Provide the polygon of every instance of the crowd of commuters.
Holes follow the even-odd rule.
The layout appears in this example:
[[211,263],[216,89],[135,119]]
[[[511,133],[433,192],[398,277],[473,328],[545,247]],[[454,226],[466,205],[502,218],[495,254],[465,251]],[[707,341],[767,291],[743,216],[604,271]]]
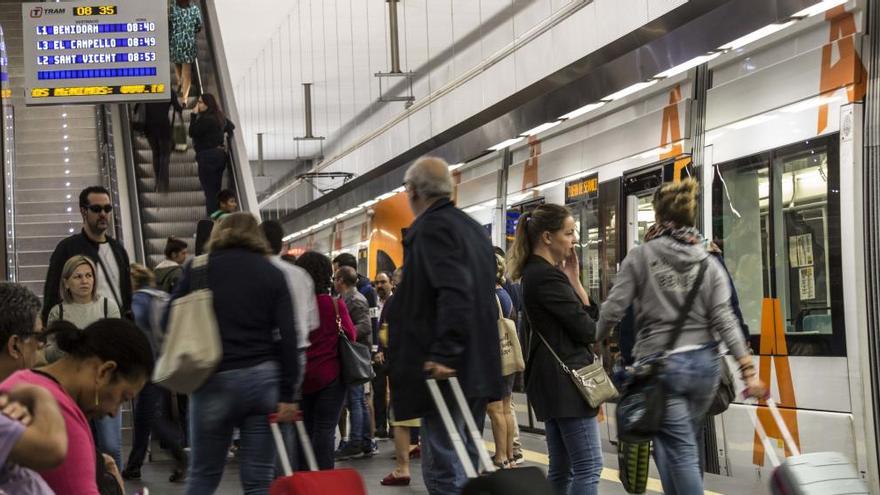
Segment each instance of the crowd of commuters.
[[[636,364],[665,358],[663,423],[653,439],[655,458],[665,490],[677,493],[702,492],[699,440],[702,424],[720,379],[720,343],[738,360],[748,396],[763,397],[767,390],[757,377],[732,301],[732,285],[722,263],[708,252],[696,227],[696,183],[687,180],[659,187],[653,199],[656,221],[643,244],[629,253],[601,310],[581,283],[575,219],[563,205],[544,204],[520,217],[509,256],[492,246],[483,228],[451,202],[453,183],[445,161],[423,157],[406,171],[404,186],[415,220],[403,235],[404,265],[391,273],[379,272],[373,282],[358,272],[357,258],[347,253],[333,258],[311,250],[295,258],[284,254],[282,225],[272,220],[259,224],[251,214],[221,210],[207,244],[206,279],[223,351],[221,360],[206,381],[187,397],[150,382],[154,361],[160,356],[171,306],[196,288],[186,241],[168,238],[164,260],[153,269],[130,262],[125,249],[110,236],[113,208],[108,190],[90,186],[80,194],[82,230],[59,243],[51,257],[43,302],[21,285],[0,282],[0,447],[0,489],[12,493],[122,493],[124,479],[139,479],[152,435],[175,459],[170,481],[186,481],[186,494],[211,494],[218,488],[236,430],[239,434],[237,455],[243,493],[262,494],[279,474],[268,416],[275,413],[282,424],[302,418],[320,469],[332,469],[337,460],[373,455],[376,436],[394,438],[395,467],[380,483],[401,487],[411,482],[410,459],[421,457],[423,480],[430,494],[459,493],[467,478],[425,384],[426,377],[437,379],[448,401],[447,377],[458,377],[470,409],[452,414],[475,466],[478,452],[464,429],[464,414],[472,414],[480,430],[488,416],[495,441],[494,465],[513,470],[522,459],[512,397],[518,372],[502,373],[502,323],[509,321],[525,335],[525,352],[524,386],[537,419],[544,423],[550,463],[548,477],[557,494],[596,494],[603,465],[597,408],[585,401],[564,370],[592,365],[596,350],[630,311],[638,326],[631,354]],[[365,385],[346,382],[339,345],[344,338],[371,347],[376,378]],[[134,431],[129,459],[122,470],[120,404],[134,401]],[[289,424],[284,429],[292,466],[308,470]],[[697,293],[679,333],[675,328],[686,293]],[[9,483],[27,487],[16,492]]]

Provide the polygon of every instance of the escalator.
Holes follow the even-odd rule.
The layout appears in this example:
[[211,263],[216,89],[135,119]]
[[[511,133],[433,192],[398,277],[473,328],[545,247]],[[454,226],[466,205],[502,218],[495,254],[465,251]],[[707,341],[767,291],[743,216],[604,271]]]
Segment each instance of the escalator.
[[[164,248],[168,237],[172,236],[188,242],[190,253],[194,253],[194,237],[198,221],[206,218],[205,200],[198,177],[198,169],[191,141],[186,152],[173,152],[170,167],[170,189],[168,193],[155,192],[156,181],[152,165],[152,153],[145,137],[131,132],[127,124],[131,109],[125,107],[121,113],[129,167],[129,190],[134,203],[132,208],[135,228],[135,258],[152,268],[164,259]],[[229,118],[237,124],[237,115],[222,46],[212,2],[204,1],[200,3],[204,20],[204,28],[198,35],[198,63],[193,72],[193,86],[190,94],[191,98],[207,91],[215,95]],[[235,134],[229,141],[230,164],[223,186],[235,190],[242,210],[258,213],[252,179],[242,139]],[[184,123],[188,126],[192,110],[183,110]]]

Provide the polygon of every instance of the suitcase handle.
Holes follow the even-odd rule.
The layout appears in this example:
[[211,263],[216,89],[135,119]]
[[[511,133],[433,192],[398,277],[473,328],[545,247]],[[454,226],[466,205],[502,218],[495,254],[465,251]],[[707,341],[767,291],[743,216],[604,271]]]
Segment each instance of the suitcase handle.
[[[318,471],[317,463],[310,439],[306,431],[303,421],[303,416],[302,411],[298,411],[295,419],[295,423],[300,443],[310,471]],[[286,447],[278,424],[277,413],[273,413],[269,415],[269,423],[276,446],[277,451],[281,461],[283,471],[286,476],[291,476],[293,473],[289,460]]]
[[[478,466],[472,464],[468,455],[465,444],[454,424],[450,410],[441,393],[436,380],[429,377],[426,381],[430,393],[441,417],[445,428],[453,444],[454,449],[463,467],[468,478],[478,478]],[[471,438],[477,449],[480,462],[486,472],[495,472],[495,467],[490,458],[484,442],[477,429],[475,420],[468,405],[457,377],[452,376],[448,380],[454,397],[460,410]]]
[[[798,456],[801,454],[777,406],[776,402],[771,398],[767,398],[766,404],[770,411],[773,418],[783,437],[783,439],[793,456]],[[774,467],[780,466],[780,462],[775,450],[769,440],[763,426],[757,417],[757,407],[754,413],[749,413],[749,417],[753,424],[758,435],[761,440],[767,455]]]

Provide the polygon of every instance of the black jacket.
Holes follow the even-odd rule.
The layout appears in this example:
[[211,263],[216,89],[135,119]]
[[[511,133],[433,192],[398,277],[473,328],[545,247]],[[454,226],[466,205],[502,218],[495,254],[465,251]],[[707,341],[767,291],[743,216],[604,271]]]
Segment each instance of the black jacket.
[[193,142],[193,148],[197,152],[220,147],[224,145],[225,134],[230,134],[234,131],[235,125],[226,118],[225,124],[222,128],[217,121],[212,115],[192,113],[189,129],[189,134]]
[[596,340],[596,325],[590,313],[599,316],[592,306],[584,306],[565,274],[541,257],[533,255],[527,261],[523,271],[522,285],[524,310],[529,318],[523,317],[524,324],[529,330],[530,339],[525,379],[528,398],[535,411],[538,420],[543,421],[549,418],[584,417],[596,416],[597,411],[587,405],[571,381],[535,332],[540,332],[567,366],[575,370],[593,362],[590,346]]
[[437,202],[416,219],[404,237],[404,267],[403,278],[388,314],[388,324],[392,329],[389,344],[389,359],[393,406],[396,417],[401,420],[420,417],[434,410],[426,387],[423,366],[426,361],[434,361],[455,369],[467,397],[497,399],[502,397],[502,384],[495,290],[495,256],[485,229],[449,201],[445,199]]
[[[99,267],[98,243],[93,242],[82,231],[59,242],[51,256],[46,277],[42,315],[43,321],[45,322],[52,307],[61,302],[59,291],[63,268],[68,259],[76,255],[84,255],[88,257]],[[128,255],[123,246],[114,239],[108,236],[108,242],[118,265],[120,294],[120,314],[130,319],[132,292],[129,267],[130,263]],[[99,283],[106,283],[100,279]]]

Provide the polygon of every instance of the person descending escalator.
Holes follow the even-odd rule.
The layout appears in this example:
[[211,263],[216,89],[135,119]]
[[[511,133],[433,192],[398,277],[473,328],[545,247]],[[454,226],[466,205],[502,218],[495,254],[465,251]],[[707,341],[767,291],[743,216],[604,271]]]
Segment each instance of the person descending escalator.
[[189,128],[189,134],[192,139],[198,165],[198,172],[199,180],[205,196],[207,217],[219,209],[217,194],[221,191],[223,176],[226,168],[227,152],[224,138],[235,130],[235,125],[227,119],[214,96],[208,93],[203,93],[199,98],[196,106],[193,111]]

